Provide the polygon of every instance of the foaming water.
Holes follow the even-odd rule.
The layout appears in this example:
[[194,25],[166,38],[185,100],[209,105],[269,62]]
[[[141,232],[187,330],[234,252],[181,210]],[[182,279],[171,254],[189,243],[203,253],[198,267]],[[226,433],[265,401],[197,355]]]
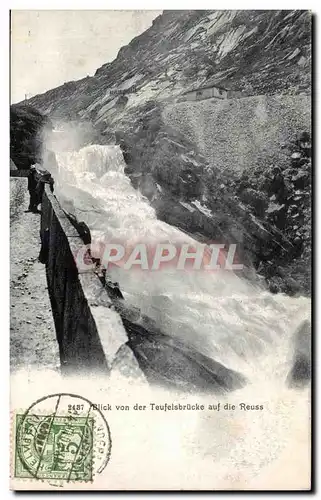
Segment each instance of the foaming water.
[[[213,273],[202,271],[187,272],[168,268],[161,271],[138,271],[112,267],[111,278],[118,281],[126,299],[156,321],[163,332],[182,340],[187,344],[231,368],[239,370],[253,381],[268,381],[269,385],[284,384],[293,354],[292,336],[295,329],[303,319],[309,317],[310,300],[304,297],[292,298],[282,295],[273,295],[243,280],[231,271],[223,270]],[[179,230],[157,219],[155,212],[146,199],[131,185],[130,179],[125,174],[122,154],[118,146],[107,146],[91,145],[77,152],[57,153],[59,167],[56,177],[55,192],[63,207],[72,212],[81,220],[85,221],[91,229],[93,241],[117,242],[121,241],[130,246],[137,242],[155,243],[164,241],[177,244],[195,241]]]
[[[289,470],[288,487],[293,487],[298,472],[308,479],[310,394],[308,389],[297,391],[287,388],[286,380],[293,358],[295,328],[310,315],[310,300],[304,297],[292,298],[282,295],[273,295],[243,280],[231,271],[208,273],[201,271],[189,272],[166,268],[161,271],[128,271],[114,266],[111,271],[112,277],[119,282],[126,300],[154,319],[164,333],[180,339],[197,350],[235,370],[239,371],[248,378],[248,384],[226,397],[208,397],[197,394],[189,395],[187,400],[213,404],[220,400],[222,405],[227,401],[239,407],[240,403],[264,406],[264,411],[213,411],[172,414],[165,419],[162,413],[151,418],[139,417],[142,428],[138,443],[146,442],[146,429],[156,428],[149,435],[162,436],[156,446],[157,457],[148,456],[149,463],[158,464],[157,458],[163,449],[167,459],[176,455],[178,462],[166,469],[165,483],[173,470],[173,485],[184,471],[202,470],[202,479],[195,475],[195,488],[201,488],[200,480],[214,488],[241,488],[284,487],[284,477],[277,479],[285,467]],[[146,199],[133,187],[124,172],[124,162],[119,147],[95,146],[85,147],[78,152],[57,154],[59,168],[55,175],[55,192],[63,207],[72,212],[91,227],[92,239],[110,242],[121,241],[130,246],[136,242],[155,243],[159,242],[186,243],[194,241],[177,229],[157,219],[155,212]],[[180,401],[183,395],[157,388],[149,388],[135,378],[135,383],[130,386],[129,395],[121,399],[145,402]],[[116,370],[110,382],[112,388],[126,387],[127,375],[124,379]],[[107,330],[110,337],[113,328],[122,328],[115,319]],[[185,481],[189,488],[193,488],[193,479],[189,474]],[[105,387],[103,380],[90,389]],[[113,422],[113,431],[117,424],[118,418]],[[121,436],[124,427],[121,423]]]

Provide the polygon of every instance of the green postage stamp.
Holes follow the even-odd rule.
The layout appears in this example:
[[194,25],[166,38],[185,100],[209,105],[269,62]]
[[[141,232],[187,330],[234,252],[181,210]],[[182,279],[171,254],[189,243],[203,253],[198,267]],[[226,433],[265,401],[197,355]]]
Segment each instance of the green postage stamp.
[[15,454],[14,475],[18,478],[29,478],[74,481],[91,481],[93,476],[93,431],[94,421],[93,417],[45,415],[28,415],[17,414],[15,422]]

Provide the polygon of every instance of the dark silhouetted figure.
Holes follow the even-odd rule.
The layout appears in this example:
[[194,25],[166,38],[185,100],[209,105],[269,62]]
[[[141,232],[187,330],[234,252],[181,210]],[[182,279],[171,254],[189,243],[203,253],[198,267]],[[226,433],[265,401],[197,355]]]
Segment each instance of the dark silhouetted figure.
[[28,177],[28,188],[30,199],[28,211],[35,213],[39,213],[38,206],[42,201],[42,197],[44,189],[44,184],[48,183],[52,192],[53,192],[54,181],[49,171],[43,169],[39,166],[33,165],[30,169]]

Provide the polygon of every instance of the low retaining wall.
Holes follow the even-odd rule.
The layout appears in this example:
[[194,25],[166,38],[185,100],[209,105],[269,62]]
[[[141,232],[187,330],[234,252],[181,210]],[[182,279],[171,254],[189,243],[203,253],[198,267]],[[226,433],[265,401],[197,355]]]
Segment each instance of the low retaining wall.
[[[70,372],[99,371],[108,372],[119,348],[128,340],[119,315],[109,308],[112,304],[106,291],[93,271],[79,271],[74,256],[84,245],[77,231],[71,224],[63,211],[54,195],[46,184],[43,196],[41,223],[41,237],[47,249],[46,260],[46,268],[48,289],[59,347],[62,370]],[[115,328],[110,327],[115,324]]]

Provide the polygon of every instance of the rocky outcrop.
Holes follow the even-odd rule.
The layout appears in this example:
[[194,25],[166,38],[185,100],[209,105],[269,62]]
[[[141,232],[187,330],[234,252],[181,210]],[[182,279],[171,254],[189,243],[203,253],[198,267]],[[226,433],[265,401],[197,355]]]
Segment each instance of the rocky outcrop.
[[[281,291],[292,295],[298,292],[309,294],[311,290],[311,182],[312,178],[311,163],[311,140],[309,132],[304,132],[291,142],[283,145],[280,151],[279,161],[268,165],[268,159],[258,161],[256,168],[242,173],[239,177],[231,186],[249,209],[260,221],[269,225],[278,234],[282,235],[281,245],[275,245],[275,239],[269,239],[265,242],[259,241],[256,246],[257,264],[258,272],[263,274],[267,278],[270,290],[274,292]],[[258,214],[256,203],[263,212]]]
[[128,344],[133,351],[140,367],[149,383],[185,392],[192,392],[197,391],[201,393],[223,394],[244,387],[248,382],[242,374],[232,370],[187,346],[183,343],[152,328],[148,331],[139,325],[131,323],[123,317],[123,322],[128,335]]
[[293,388],[300,388],[308,385],[311,379],[311,322],[304,319],[297,329],[293,337],[294,351],[293,355],[292,366],[287,378],[288,385]]
[[28,169],[31,165],[40,161],[42,153],[42,134],[45,128],[51,128],[50,120],[36,109],[28,105],[12,105],[10,108],[10,157],[18,169]]

